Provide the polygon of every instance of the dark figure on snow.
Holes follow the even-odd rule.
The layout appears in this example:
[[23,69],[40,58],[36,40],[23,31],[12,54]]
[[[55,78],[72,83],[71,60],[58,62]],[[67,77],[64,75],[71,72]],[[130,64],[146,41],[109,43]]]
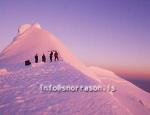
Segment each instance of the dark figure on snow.
[[54,51],[54,55],[55,61],[60,59],[58,57],[58,52],[56,51]]
[[50,57],[50,62],[52,62],[53,52],[51,50]]
[[42,62],[46,62],[46,57],[44,53],[42,56]]
[[38,63],[38,55],[36,53],[35,58],[35,63]]
[[31,65],[31,64],[30,60],[25,60],[25,66]]

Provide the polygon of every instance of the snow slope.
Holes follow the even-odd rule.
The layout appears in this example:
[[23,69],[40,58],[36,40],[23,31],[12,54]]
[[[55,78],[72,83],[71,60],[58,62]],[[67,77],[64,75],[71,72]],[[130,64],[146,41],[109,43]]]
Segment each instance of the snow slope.
[[[44,54],[43,53],[47,55],[48,58],[48,51],[55,50],[56,50],[59,52],[61,59],[62,60],[68,63],[77,68],[81,71],[87,75],[92,75],[94,76],[92,72],[88,71],[83,63],[78,60],[61,42],[61,41],[56,38],[53,34],[44,29],[38,24],[24,24],[23,26],[22,24],[18,30],[19,33],[17,35],[8,47],[5,48],[0,55],[0,67],[2,64],[2,66],[6,65],[5,68],[10,69],[14,69],[14,64],[17,64],[17,66],[25,62],[23,61],[29,59],[33,61],[34,56],[36,53],[40,56]],[[13,67],[12,65],[13,63]]]
[[[149,95],[145,92],[135,87],[126,81],[114,82],[108,79],[104,80],[103,78],[103,85],[107,83],[117,86],[117,91],[109,93],[110,92],[68,92],[62,93],[64,92],[58,93],[60,92],[47,93],[41,92],[40,88],[40,84],[58,84],[81,85],[95,85],[100,84],[96,81],[88,77],[71,66],[63,62],[55,62],[49,63],[36,65],[15,71],[8,75],[2,76],[0,78],[0,114],[3,115],[12,113],[22,115],[22,114],[29,115],[29,114],[36,115],[40,115],[44,114],[51,115],[51,114],[56,115],[101,115],[139,115],[143,114],[145,115],[149,115],[149,109],[147,108],[149,103]],[[127,90],[130,88],[131,91]]]
[[[68,51],[60,41],[53,35],[46,30],[42,29],[39,24],[25,24],[20,27],[18,31],[19,32],[12,42],[0,55],[0,115],[9,115],[13,114],[18,115],[92,115],[142,115],[150,115],[150,94],[135,86],[129,82],[125,80],[120,78],[112,72],[107,70],[96,67],[87,67]],[[40,88],[40,84],[49,84],[76,85],[103,85],[101,86],[113,85],[116,89],[115,93],[110,91],[103,92],[42,92]],[[44,52],[46,55],[48,51],[54,49],[58,50],[61,57],[61,61],[54,62],[50,63],[47,60],[47,63],[41,63],[36,64],[34,63],[30,66],[24,67],[24,60],[29,59],[33,62],[33,56],[37,53],[41,56]]]
[[[150,114],[150,94],[147,92],[137,87],[133,84],[128,81],[125,80],[119,77],[112,72],[96,67],[90,67],[91,71],[94,71],[99,79],[101,80],[101,84],[115,84],[117,90],[114,94],[110,93],[113,97],[120,105],[121,106],[132,115],[140,115],[144,114],[145,115]],[[145,114],[144,112],[144,108],[147,112]]]

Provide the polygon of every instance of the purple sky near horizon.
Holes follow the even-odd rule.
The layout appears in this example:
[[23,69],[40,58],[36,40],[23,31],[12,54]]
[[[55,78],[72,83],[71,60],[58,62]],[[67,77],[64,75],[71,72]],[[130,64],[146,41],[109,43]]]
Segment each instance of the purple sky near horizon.
[[16,35],[18,26],[25,23],[32,23],[39,22],[43,28],[45,28],[57,36],[66,46],[69,49],[74,53],[84,62],[88,65],[98,65],[98,66],[110,69],[121,74],[128,74],[143,75],[150,76],[150,1],[146,0],[43,0],[12,0],[14,1],[6,0],[1,0],[0,3],[0,51],[6,47]]

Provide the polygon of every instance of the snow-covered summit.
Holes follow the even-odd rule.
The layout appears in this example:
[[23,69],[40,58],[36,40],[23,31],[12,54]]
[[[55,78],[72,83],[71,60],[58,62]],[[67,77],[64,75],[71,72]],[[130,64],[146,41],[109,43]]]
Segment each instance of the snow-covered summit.
[[90,75],[94,74],[87,70],[83,63],[78,60],[64,45],[58,38],[51,33],[46,30],[42,28],[41,28],[40,24],[36,23],[34,24],[23,24],[23,25],[19,27],[19,33],[14,39],[0,54],[0,66],[10,64],[8,65],[24,63],[24,61],[30,59],[33,63],[34,57],[34,56],[37,52],[40,58],[43,54],[44,53],[49,59],[49,51],[53,50],[57,50],[59,54],[60,59],[63,61],[64,61],[77,68],[84,73]]
[[22,62],[27,59],[32,59],[36,53],[37,53],[40,57],[43,53],[48,54],[48,51],[55,50],[57,50],[64,61],[72,62],[77,61],[71,53],[67,49],[60,40],[57,39],[53,34],[42,28],[41,28],[40,24],[23,24],[23,25],[19,27],[19,32],[20,34],[16,36],[14,40],[11,42],[9,46],[4,49],[0,55],[0,59],[7,59],[9,63],[10,62],[16,63],[21,62]]
[[29,28],[34,27],[41,29],[41,28],[40,24],[36,23],[34,24],[25,24],[21,25],[18,29],[18,33],[21,34],[29,29]]
[[20,26],[18,30],[18,33],[21,34],[27,30],[31,27],[31,24],[24,24]]
[[[51,33],[44,29],[38,24],[23,24],[19,29],[19,33],[11,43],[0,54],[0,114],[16,114],[23,115],[21,114],[44,115],[54,114],[57,115],[73,115],[71,114],[80,115],[92,115],[90,114],[99,115],[142,115],[150,115],[150,94],[138,88],[129,82],[120,78],[112,72],[96,67],[87,67],[81,62],[64,46],[62,42],[58,39]],[[80,93],[80,92],[67,93],[63,92],[61,93],[57,93],[44,94],[39,91],[39,85],[46,83],[55,84],[78,85],[102,85],[107,86],[108,84],[116,86],[117,92],[94,92],[90,93],[84,92]],[[33,59],[36,52],[40,58],[43,53],[47,54],[47,59],[50,50],[57,50],[59,53],[60,61],[49,63],[49,60],[45,63],[34,63]],[[26,59],[30,59],[33,65],[26,67],[24,65],[24,60],[28,60]]]

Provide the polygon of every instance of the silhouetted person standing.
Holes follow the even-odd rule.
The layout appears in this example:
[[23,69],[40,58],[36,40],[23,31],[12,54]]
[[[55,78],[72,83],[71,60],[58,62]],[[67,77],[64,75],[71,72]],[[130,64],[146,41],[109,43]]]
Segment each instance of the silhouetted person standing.
[[36,53],[35,58],[35,63],[38,63],[38,55]]
[[44,53],[42,56],[42,62],[46,62],[46,57]]
[[51,50],[50,57],[50,62],[52,62],[53,54],[53,52]]
[[56,51],[54,51],[54,55],[55,61],[60,59],[58,57],[58,52]]

